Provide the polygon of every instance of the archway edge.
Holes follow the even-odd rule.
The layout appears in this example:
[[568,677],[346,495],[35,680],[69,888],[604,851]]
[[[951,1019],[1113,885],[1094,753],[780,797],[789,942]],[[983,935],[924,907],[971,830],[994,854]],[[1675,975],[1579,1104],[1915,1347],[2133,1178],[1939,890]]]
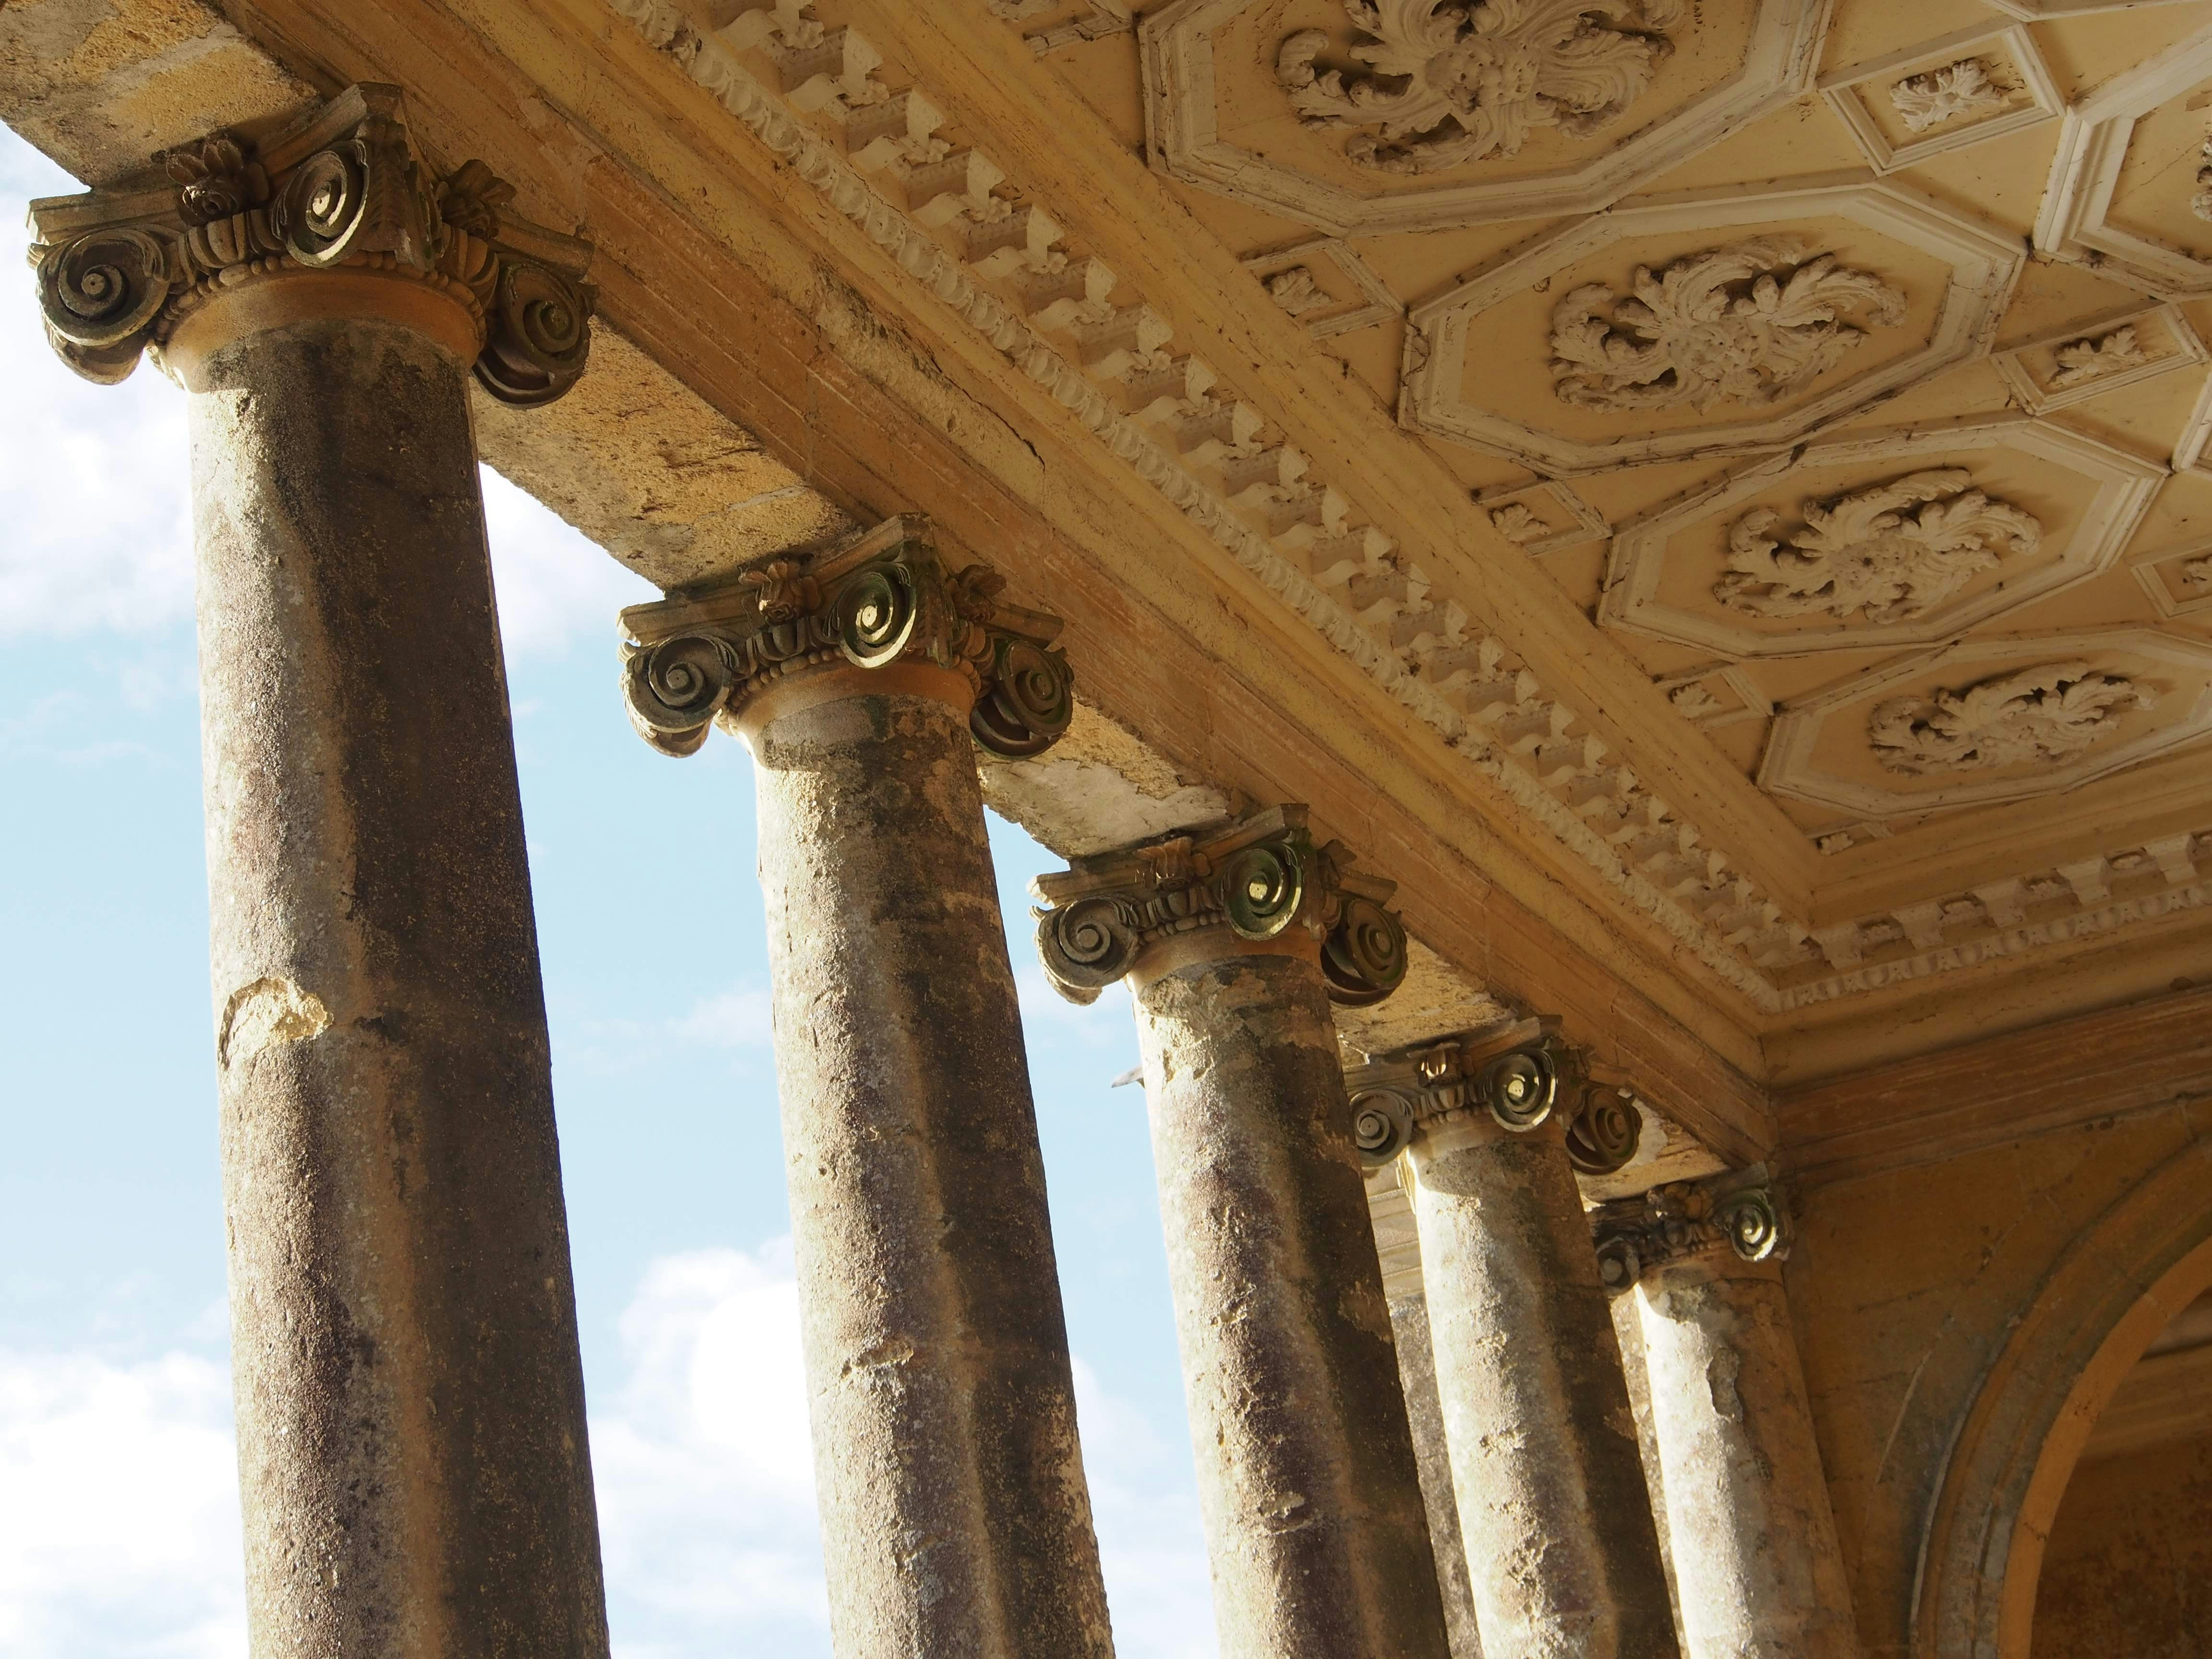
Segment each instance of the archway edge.
[[1924,1538],[1912,1621],[1911,1651],[1917,1659],[2026,1659],[2041,1559],[2059,1504],[2090,1431],[2129,1370],[2172,1316],[2212,1286],[2212,1140],[2198,1139],[2171,1158],[2106,1210],[2048,1273],[1984,1376],[1951,1449]]

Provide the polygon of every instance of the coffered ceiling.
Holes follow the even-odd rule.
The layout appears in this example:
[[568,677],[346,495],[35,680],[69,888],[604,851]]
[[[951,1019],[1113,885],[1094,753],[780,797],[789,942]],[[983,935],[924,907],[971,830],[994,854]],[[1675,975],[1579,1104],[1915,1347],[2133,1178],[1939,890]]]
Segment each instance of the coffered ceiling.
[[[2172,918],[2201,904],[2212,859],[2212,4],[2030,0],[1175,0],[1127,9],[990,0],[1036,49],[1038,67],[1173,183],[1190,220],[1243,262],[1251,304],[1279,307],[1341,368],[1345,404],[1385,409],[1461,482],[1469,507],[1644,672],[1650,695],[1778,810],[1693,823],[1637,777],[1637,756],[1592,739],[1573,683],[1534,684],[1506,637],[1460,638],[1451,587],[1414,549],[1307,542],[1297,562],[1406,667],[1497,744],[1599,848],[1757,975],[1783,1010]],[[1812,854],[1802,890],[1742,877],[1777,826]],[[1277,452],[1258,410],[1233,441],[1265,454],[1283,501],[1333,484]]]

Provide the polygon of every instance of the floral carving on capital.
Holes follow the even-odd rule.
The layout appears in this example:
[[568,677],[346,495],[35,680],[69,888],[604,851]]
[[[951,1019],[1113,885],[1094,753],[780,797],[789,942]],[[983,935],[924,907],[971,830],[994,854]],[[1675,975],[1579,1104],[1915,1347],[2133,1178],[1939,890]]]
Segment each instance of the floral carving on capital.
[[1910,775],[1938,775],[2028,763],[2056,764],[2073,760],[2116,732],[2125,713],[2156,706],[2156,692],[2124,675],[2099,672],[2082,661],[2041,665],[1955,690],[1939,688],[1929,696],[1892,699],[1875,707],[1869,718],[1869,741],[1886,769]]
[[1730,609],[1774,619],[1822,613],[1846,621],[1857,613],[1875,626],[1911,621],[1927,615],[2005,558],[2032,556],[2041,544],[2042,526],[2033,514],[1972,487],[1972,475],[1961,469],[1937,469],[1914,473],[1828,501],[1805,504],[1802,525],[1778,538],[1778,512],[1760,507],[1737,520],[1729,532],[1727,571],[1713,586],[1714,597]]
[[1793,236],[1758,238],[1686,257],[1657,272],[1638,265],[1624,295],[1604,283],[1584,284],[1570,292],[1553,311],[1551,368],[1557,397],[1571,405],[1603,410],[1707,410],[1723,404],[1773,405],[1803,390],[1865,342],[1868,328],[1899,325],[1905,313],[1905,295],[1874,273],[1855,270]]
[[1617,120],[1646,89],[1673,46],[1662,31],[1680,16],[1673,0],[1346,0],[1346,13],[1363,38],[1348,52],[1365,70],[1316,69],[1316,61],[1334,45],[1324,30],[1303,30],[1284,40],[1277,58],[1277,78],[1308,127],[1350,130],[1344,153],[1354,164],[1387,173],[1419,174],[1518,153],[1535,130],[1551,127],[1574,139],[1592,135]]
[[658,751],[678,757],[697,752],[717,720],[737,716],[756,696],[791,676],[841,666],[872,671],[909,661],[950,671],[974,693],[969,723],[975,742],[995,754],[1015,759],[1041,754],[1064,733],[1073,718],[1073,674],[1063,652],[1054,647],[1060,619],[1005,601],[1006,577],[981,563],[951,570],[939,556],[927,519],[910,514],[893,518],[848,545],[815,555],[778,557],[711,587],[623,611],[623,685],[633,726]]
[[588,354],[594,289],[582,279],[592,252],[588,244],[523,220],[510,210],[515,191],[477,161],[439,178],[414,144],[398,88],[368,83],[350,88],[284,131],[257,143],[222,132],[179,147],[159,158],[169,184],[152,190],[99,191],[35,203],[33,257],[49,343],[79,374],[103,384],[124,380],[149,349],[158,356],[182,322],[222,293],[248,283],[343,269],[419,284],[443,294],[468,314],[478,346],[477,379],[500,401],[527,406],[557,398],[582,374]]

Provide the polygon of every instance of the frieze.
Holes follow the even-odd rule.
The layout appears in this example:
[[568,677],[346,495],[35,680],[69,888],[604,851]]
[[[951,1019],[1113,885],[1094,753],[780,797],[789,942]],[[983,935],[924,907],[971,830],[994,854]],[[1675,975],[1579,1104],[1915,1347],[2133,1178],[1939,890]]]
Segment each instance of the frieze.
[[473,373],[491,396],[514,405],[540,405],[561,396],[584,372],[595,292],[583,278],[592,252],[587,244],[523,220],[511,211],[514,191],[474,160],[439,178],[415,146],[398,88],[368,82],[349,88],[288,131],[261,143],[218,132],[161,156],[167,185],[34,202],[33,259],[49,343],[78,374],[103,384],[124,380],[149,349],[158,356],[181,322],[219,294],[267,277],[347,269],[416,282],[444,293],[469,314],[481,343]]
[[1077,860],[1068,871],[1034,878],[1037,948],[1047,977],[1064,999],[1085,1005],[1133,970],[1147,949],[1178,935],[1218,927],[1246,942],[1266,943],[1301,930],[1318,945],[1321,970],[1332,1001],[1356,1007],[1380,1002],[1403,981],[1408,951],[1402,924],[1386,907],[1396,884],[1354,870],[1352,856],[1340,841],[1316,846],[1308,829],[1306,806],[1290,803],[1267,810],[1212,834],[1176,836],[1135,848]]
[[842,665],[868,671],[908,661],[929,663],[964,678],[975,695],[969,726],[976,743],[994,754],[1018,758],[1040,754],[1066,732],[1073,715],[1072,673],[1064,653],[1052,646],[1062,625],[1058,618],[1005,602],[1005,577],[981,563],[954,570],[940,557],[926,517],[896,516],[843,548],[776,559],[708,587],[623,611],[623,684],[631,722],[648,744],[666,755],[686,756],[701,748],[716,719],[736,720],[753,696],[787,677]]

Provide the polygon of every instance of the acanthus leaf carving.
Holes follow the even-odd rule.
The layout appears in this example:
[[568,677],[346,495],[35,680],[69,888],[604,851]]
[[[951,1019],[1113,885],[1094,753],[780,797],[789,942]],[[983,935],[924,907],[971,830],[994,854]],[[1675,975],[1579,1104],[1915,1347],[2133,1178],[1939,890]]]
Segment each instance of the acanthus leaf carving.
[[2103,336],[2077,339],[2057,346],[2055,355],[2057,368],[2046,389],[2056,392],[2068,389],[2130,368],[2142,367],[2151,361],[2142,347],[2136,328],[2129,324]]
[[1636,267],[1626,297],[1601,283],[1577,287],[1553,311],[1552,370],[1556,394],[1567,404],[1607,411],[1689,407],[1702,410],[1726,402],[1771,405],[1810,385],[1865,340],[1865,329],[1844,318],[1863,308],[1868,326],[1897,325],[1905,315],[1905,295],[1873,273],[1851,269],[1795,238],[1768,236],[1680,258],[1660,272]]
[[2082,661],[2041,665],[1957,690],[1938,688],[1930,698],[1895,698],[1878,705],[1869,716],[1869,740],[1885,768],[1914,776],[1961,772],[2027,763],[2057,763],[2073,759],[2114,733],[2125,713],[2155,706],[2156,692],[2122,675],[2098,672]]
[[1907,131],[1918,135],[1956,119],[2002,108],[2008,100],[2008,92],[1992,80],[1987,63],[1978,58],[1968,58],[1898,82],[1891,88],[1890,99]]
[[1553,533],[1552,528],[1522,502],[1512,501],[1488,510],[1492,525],[1507,539],[1517,544],[1524,545]]
[[2182,565],[2182,579],[2185,586],[2199,590],[2212,590],[2212,553],[2189,559]]
[[1972,488],[1971,474],[1957,468],[1923,471],[1803,507],[1804,525],[1778,542],[1771,533],[1781,520],[1775,509],[1762,507],[1743,515],[1730,529],[1727,573],[1713,586],[1714,597],[1731,609],[1778,619],[1823,611],[1840,620],[1862,612],[1869,623],[1885,625],[1923,617],[2004,557],[2031,556],[2040,544],[2041,522],[2025,511]]
[[1351,21],[1366,37],[1349,55],[1369,67],[1365,72],[1316,70],[1316,61],[1333,43],[1322,30],[1303,30],[1285,39],[1278,53],[1277,78],[1308,126],[1355,130],[1344,151],[1354,163],[1392,173],[1423,173],[1519,151],[1534,130],[1552,126],[1570,137],[1585,137],[1615,120],[1647,88],[1672,46],[1660,28],[1674,21],[1676,7],[1643,0],[1345,0]]
[[1265,278],[1264,286],[1275,304],[1289,316],[1297,317],[1334,303],[1330,295],[1319,286],[1310,266],[1293,265]]

